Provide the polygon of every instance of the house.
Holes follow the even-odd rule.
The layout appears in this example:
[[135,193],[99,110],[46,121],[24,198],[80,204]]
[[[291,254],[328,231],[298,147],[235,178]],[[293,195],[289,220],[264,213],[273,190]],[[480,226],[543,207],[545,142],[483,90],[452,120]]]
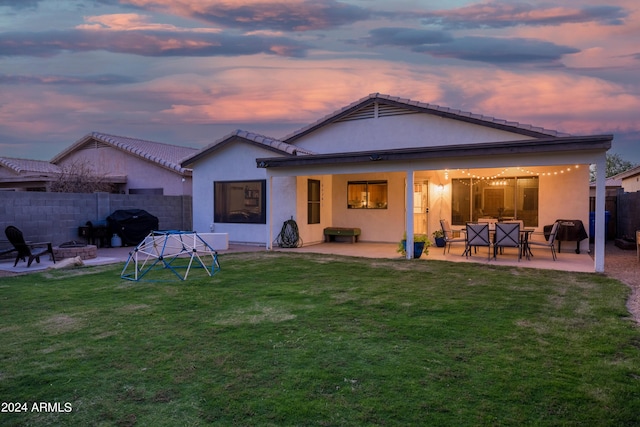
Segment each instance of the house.
[[0,191],[45,191],[51,181],[55,179],[61,171],[58,166],[46,161],[33,160],[7,157],[0,157]]
[[[301,238],[305,245],[323,242],[325,227],[356,227],[361,230],[360,241],[397,243],[406,231],[410,248],[414,233],[429,234],[439,228],[439,219],[448,219],[455,228],[462,228],[467,222],[496,217],[520,219],[527,226],[539,230],[558,219],[577,219],[589,224],[589,164],[604,169],[606,152],[611,147],[612,135],[573,136],[541,128],[400,98],[374,93],[332,113],[280,140],[238,130],[222,138],[183,160],[181,166],[192,168],[194,181],[193,224],[196,231],[226,232],[232,242],[260,244],[270,249],[284,222],[291,218],[296,220]],[[600,194],[596,214],[595,271],[604,271],[604,179],[598,178],[596,193]],[[581,243],[586,252],[588,240]]]
[[79,165],[87,165],[97,175],[117,188],[116,192],[129,194],[191,195],[191,170],[180,166],[180,160],[198,151],[194,148],[173,145],[133,138],[106,134],[97,132],[92,132],[79,140],[53,158],[51,163],[62,169]]
[[94,132],[85,136],[54,157],[50,162],[44,161],[0,157],[0,190],[23,191],[48,191],[50,185],[62,174],[68,171],[76,171],[83,168],[100,178],[102,182],[109,184],[115,193],[132,194],[192,195],[192,185],[191,170],[180,165],[181,159],[192,155],[199,150],[192,148],[133,138]]
[[628,193],[640,191],[640,166],[638,166],[621,173],[614,176],[615,179],[620,180],[623,191]]

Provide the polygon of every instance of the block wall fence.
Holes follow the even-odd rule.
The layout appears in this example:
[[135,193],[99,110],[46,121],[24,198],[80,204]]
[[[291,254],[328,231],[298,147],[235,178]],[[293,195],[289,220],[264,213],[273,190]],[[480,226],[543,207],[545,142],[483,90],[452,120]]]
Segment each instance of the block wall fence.
[[32,241],[49,241],[56,245],[74,240],[84,242],[86,241],[78,235],[78,227],[85,225],[87,221],[105,221],[108,216],[116,210],[133,209],[143,209],[158,218],[160,230],[192,230],[192,196],[128,195],[104,193],[83,194],[71,193],[21,192],[0,192],[0,240],[7,240],[4,231],[7,226],[14,225],[22,231],[26,239]]

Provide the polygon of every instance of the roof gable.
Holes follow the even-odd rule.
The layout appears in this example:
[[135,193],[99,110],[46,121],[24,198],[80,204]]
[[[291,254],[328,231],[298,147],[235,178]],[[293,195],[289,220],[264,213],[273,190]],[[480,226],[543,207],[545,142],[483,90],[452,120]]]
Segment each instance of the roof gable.
[[568,134],[516,122],[511,122],[504,120],[440,106],[382,94],[374,93],[330,114],[311,124],[304,127],[285,137],[283,141],[293,144],[297,140],[329,124],[356,120],[371,119],[401,115],[414,114],[429,114],[451,119],[502,130],[531,137],[542,138],[568,136]]
[[92,132],[81,139],[60,153],[51,160],[51,163],[57,163],[72,153],[84,149],[106,147],[112,147],[156,164],[164,168],[183,174],[189,171],[180,165],[182,159],[189,156],[198,151],[194,148],[168,144],[134,138],[113,135],[96,132]]
[[279,140],[270,138],[266,136],[238,129],[219,139],[205,147],[196,153],[183,159],[181,163],[183,166],[192,164],[214,153],[223,147],[236,142],[240,142],[252,144],[273,152],[287,156],[308,155],[315,153],[295,146]]

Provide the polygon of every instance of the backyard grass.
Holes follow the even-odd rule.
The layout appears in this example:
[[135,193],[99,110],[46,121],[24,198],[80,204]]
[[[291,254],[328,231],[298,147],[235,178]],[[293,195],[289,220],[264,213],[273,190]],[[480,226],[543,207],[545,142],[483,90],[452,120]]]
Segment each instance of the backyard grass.
[[135,282],[120,279],[121,265],[76,269],[0,279],[0,398],[3,404],[0,425],[137,426],[524,426],[628,426],[640,424],[640,331],[630,319],[624,304],[630,290],[619,282],[597,274],[582,274],[431,261],[379,260],[296,253],[255,253],[221,255],[221,271],[211,278],[193,272],[186,282],[172,281]]

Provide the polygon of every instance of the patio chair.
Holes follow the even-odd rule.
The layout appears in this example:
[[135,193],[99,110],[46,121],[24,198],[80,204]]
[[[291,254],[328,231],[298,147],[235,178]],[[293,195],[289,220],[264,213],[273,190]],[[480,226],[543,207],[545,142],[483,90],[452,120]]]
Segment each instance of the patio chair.
[[552,255],[553,261],[556,261],[557,257],[555,247],[555,242],[558,230],[559,224],[557,220],[552,227],[547,241],[543,241],[531,240],[528,243],[529,249],[533,246],[546,247],[550,248]]
[[40,256],[50,252],[52,259],[55,265],[55,257],[53,251],[51,242],[26,243],[22,232],[14,226],[9,226],[5,228],[5,233],[9,241],[13,246],[17,252],[17,255],[14,263],[14,267],[16,266],[19,260],[27,261],[27,267],[30,267],[34,259],[38,263],[40,263]]
[[491,245],[489,229],[489,223],[467,223],[466,228],[467,241],[467,245],[465,253],[467,257],[471,255],[471,248],[473,247],[475,251],[478,246],[486,246],[488,249],[488,261],[491,257]]
[[520,261],[522,252],[522,248],[520,236],[520,222],[497,222],[495,225],[494,257],[496,260],[498,248],[513,247],[518,249],[518,261]]
[[443,233],[443,237],[445,241],[444,251],[443,254],[446,254],[448,246],[450,253],[450,248],[452,243],[466,243],[466,237],[462,236],[463,237],[454,237],[454,234],[450,226],[448,221],[445,219],[441,219],[440,222]]

